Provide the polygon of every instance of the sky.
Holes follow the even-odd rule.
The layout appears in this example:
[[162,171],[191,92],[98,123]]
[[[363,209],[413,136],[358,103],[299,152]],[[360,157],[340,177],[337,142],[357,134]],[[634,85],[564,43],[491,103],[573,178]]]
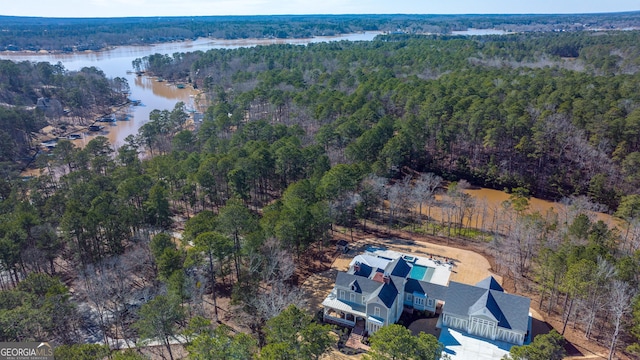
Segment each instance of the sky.
[[281,0],[277,1],[271,0],[0,0],[4,3],[0,8],[0,15],[51,17],[117,17],[140,16],[195,16],[218,15],[264,15],[287,14],[395,14],[399,13],[410,14],[531,14],[615,12],[640,10],[640,0]]

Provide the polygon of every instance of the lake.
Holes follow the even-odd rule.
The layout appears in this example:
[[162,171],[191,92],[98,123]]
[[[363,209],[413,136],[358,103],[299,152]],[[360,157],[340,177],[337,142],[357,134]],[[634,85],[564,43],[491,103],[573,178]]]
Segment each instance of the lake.
[[[128,135],[135,134],[142,125],[148,121],[149,114],[153,109],[164,110],[172,110],[176,103],[181,101],[185,103],[188,109],[204,111],[203,107],[204,99],[199,99],[198,92],[189,87],[179,89],[173,84],[157,81],[153,78],[144,76],[137,76],[132,72],[132,60],[157,53],[170,55],[181,52],[206,51],[212,49],[231,49],[276,44],[291,44],[304,45],[312,43],[339,41],[371,41],[381,32],[364,32],[330,37],[319,37],[300,39],[250,39],[226,40],[202,38],[192,41],[175,42],[144,46],[125,46],[97,52],[87,52],[64,54],[12,52],[0,52],[0,59],[19,61],[26,61],[60,63],[68,70],[79,70],[84,67],[94,66],[100,69],[110,78],[121,77],[127,79],[131,92],[131,99],[140,100],[142,106],[131,106],[130,121],[119,121],[112,126],[106,124],[105,129],[100,135],[106,136],[112,144],[118,147],[124,144],[124,140]],[[92,138],[100,134],[87,132],[82,139],[74,140],[75,145],[82,147]]]
[[[474,228],[487,230],[492,229],[500,222],[500,218],[504,217],[502,205],[505,201],[509,200],[511,195],[503,191],[485,188],[473,188],[462,190],[474,199],[473,210],[466,214],[465,225]],[[538,212],[544,217],[552,216],[553,213],[557,214],[559,222],[564,222],[571,211],[565,204],[532,197],[529,200],[528,213]],[[599,212],[590,212],[589,215],[591,221],[603,220],[609,227],[620,226],[620,220],[608,214]],[[422,211],[423,215],[428,215],[434,220],[438,222],[448,219],[445,209],[436,206],[429,209],[423,206]],[[435,197],[439,201],[443,199],[442,194]],[[469,215],[471,215],[471,221],[467,220]]]

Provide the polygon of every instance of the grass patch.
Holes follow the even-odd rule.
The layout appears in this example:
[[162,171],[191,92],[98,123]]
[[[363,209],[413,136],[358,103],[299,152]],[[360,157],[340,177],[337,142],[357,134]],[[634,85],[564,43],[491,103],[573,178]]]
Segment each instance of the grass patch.
[[492,238],[491,234],[475,228],[456,228],[452,226],[450,229],[440,223],[435,223],[429,222],[423,224],[420,226],[411,225],[406,225],[401,228],[401,230],[418,234],[427,235],[436,235],[456,237],[461,237],[484,242],[489,242]]

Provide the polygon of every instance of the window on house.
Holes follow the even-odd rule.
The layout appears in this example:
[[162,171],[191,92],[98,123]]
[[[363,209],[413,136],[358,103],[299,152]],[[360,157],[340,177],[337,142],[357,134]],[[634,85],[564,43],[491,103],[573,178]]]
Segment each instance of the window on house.
[[350,293],[350,301],[355,303],[356,299],[356,295],[354,293]]
[[406,296],[406,300],[410,301],[412,299],[412,295],[409,293],[407,293]]
[[432,307],[434,302],[433,299],[428,299],[427,301],[427,305],[430,307]]
[[369,332],[372,333],[373,333],[379,330],[380,326],[376,324],[369,324]]
[[364,296],[362,296],[362,304],[365,304],[366,302],[366,297]]
[[340,290],[339,293],[339,299],[345,299],[345,292],[344,290]]
[[380,317],[380,308],[376,306],[375,308],[374,306],[374,316]]
[[493,326],[496,324],[492,321],[474,317],[473,319],[472,317],[472,322],[473,322],[477,323],[481,325],[486,325]]

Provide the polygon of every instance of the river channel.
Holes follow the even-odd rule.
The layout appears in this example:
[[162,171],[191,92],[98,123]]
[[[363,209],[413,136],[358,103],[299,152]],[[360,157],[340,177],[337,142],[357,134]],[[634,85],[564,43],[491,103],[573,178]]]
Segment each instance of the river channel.
[[[206,51],[212,49],[230,49],[276,44],[289,44],[304,45],[312,43],[347,40],[348,41],[370,41],[381,32],[365,32],[329,37],[318,37],[302,39],[256,39],[224,40],[203,38],[192,41],[175,42],[144,46],[125,46],[97,52],[85,52],[66,54],[12,52],[0,52],[0,59],[23,61],[61,63],[66,70],[77,71],[84,67],[89,67],[93,66],[103,71],[108,78],[122,77],[128,81],[131,92],[131,99],[141,101],[141,106],[131,106],[129,121],[119,121],[112,126],[106,126],[105,131],[101,135],[106,136],[113,145],[118,147],[124,144],[124,140],[128,135],[135,134],[142,125],[148,121],[150,112],[155,109],[162,110],[172,110],[176,103],[181,101],[185,103],[187,108],[191,110],[202,111],[203,99],[199,99],[197,91],[189,87],[180,90],[173,84],[165,82],[159,82],[150,77],[138,76],[131,72],[133,60],[157,53],[170,55],[183,52]],[[84,133],[82,139],[74,140],[77,146],[83,147],[96,133]]]

